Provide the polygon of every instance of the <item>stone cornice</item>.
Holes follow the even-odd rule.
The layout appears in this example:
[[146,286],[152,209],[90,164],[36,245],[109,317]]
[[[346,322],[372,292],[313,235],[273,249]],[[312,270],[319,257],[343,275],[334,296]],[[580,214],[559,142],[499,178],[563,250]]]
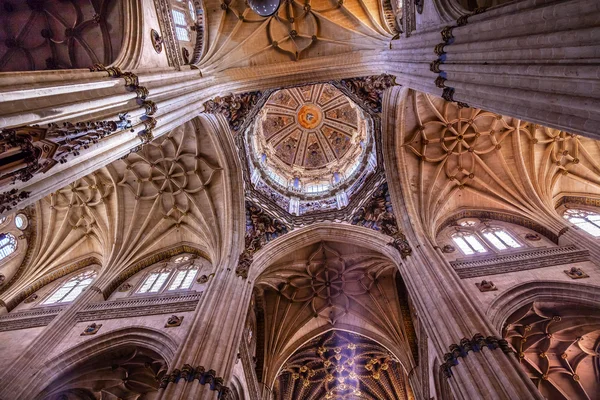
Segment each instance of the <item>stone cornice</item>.
[[[146,297],[130,297],[112,301],[90,304],[76,314],[76,322],[134,317],[194,311],[202,295],[202,291],[175,295]],[[67,309],[68,305],[63,306],[42,307],[20,312],[7,314],[0,317],[0,332],[5,331],[24,329],[48,325],[58,314]]]
[[481,257],[471,260],[466,260],[450,261],[451,265],[461,279],[485,276],[502,274],[546,267],[557,265],[588,261],[590,257],[588,250],[582,250],[574,245],[566,245],[568,246],[545,248],[537,248],[510,254]]

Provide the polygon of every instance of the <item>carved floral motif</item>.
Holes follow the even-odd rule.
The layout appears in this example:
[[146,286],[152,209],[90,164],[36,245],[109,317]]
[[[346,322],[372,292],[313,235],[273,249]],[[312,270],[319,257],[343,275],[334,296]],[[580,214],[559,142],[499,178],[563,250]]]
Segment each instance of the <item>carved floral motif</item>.
[[341,84],[349,90],[349,92],[356,96],[361,103],[374,112],[380,113],[382,110],[382,99],[384,90],[388,88],[396,85],[394,75],[383,74],[382,75],[345,79],[341,80]]

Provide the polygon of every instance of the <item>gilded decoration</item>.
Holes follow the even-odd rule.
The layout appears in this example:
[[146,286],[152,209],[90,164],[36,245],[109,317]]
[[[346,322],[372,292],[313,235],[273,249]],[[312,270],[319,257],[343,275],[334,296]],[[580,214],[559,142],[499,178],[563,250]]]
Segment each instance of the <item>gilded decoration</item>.
[[392,354],[380,345],[366,337],[338,330],[331,330],[305,344],[291,356],[281,370],[276,382],[275,389],[278,399],[291,400],[306,398],[331,399],[355,399],[378,400],[382,399],[399,400],[407,398],[406,378],[399,362]]
[[524,305],[507,319],[502,333],[517,352],[520,364],[545,398],[564,398],[573,399],[597,397],[600,392],[600,381],[598,377],[598,360],[600,337],[600,315],[597,309],[574,303],[536,302]]
[[203,104],[204,108],[204,112],[214,114],[221,114],[226,118],[232,130],[236,132],[240,129],[249,113],[257,103],[261,95],[261,92],[255,91],[253,92],[227,95],[222,97],[218,96],[211,100],[209,100]]

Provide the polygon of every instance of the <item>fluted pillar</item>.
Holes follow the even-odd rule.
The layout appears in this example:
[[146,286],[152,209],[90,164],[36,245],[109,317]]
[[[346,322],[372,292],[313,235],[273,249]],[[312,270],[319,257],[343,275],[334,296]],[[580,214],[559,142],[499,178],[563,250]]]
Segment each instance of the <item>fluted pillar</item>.
[[600,16],[600,3],[594,0],[525,0],[485,10],[479,10],[467,16],[459,17],[456,23],[440,26],[438,31],[416,34],[404,40],[395,41],[389,55],[389,63],[399,82],[414,89],[423,91],[475,107],[599,139],[600,135],[597,126],[600,121],[600,70],[598,41],[600,34],[598,23]]
[[216,399],[220,396],[224,396],[228,390],[225,385],[230,380],[242,333],[252,292],[252,285],[234,273],[237,260],[232,265],[222,269],[212,278],[212,282],[205,292],[203,299],[198,306],[189,335],[172,363],[173,366],[162,383],[158,399],[170,400],[189,399]]

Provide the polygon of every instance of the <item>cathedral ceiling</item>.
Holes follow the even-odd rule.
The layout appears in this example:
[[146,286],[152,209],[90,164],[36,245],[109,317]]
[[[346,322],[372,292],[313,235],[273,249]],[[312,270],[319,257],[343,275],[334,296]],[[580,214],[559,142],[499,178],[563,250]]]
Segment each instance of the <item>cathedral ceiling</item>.
[[382,338],[400,352],[399,356],[405,365],[410,365],[410,341],[414,340],[413,332],[402,316],[403,308],[409,305],[399,299],[396,283],[396,268],[388,259],[377,253],[359,247],[330,242],[321,242],[295,251],[288,256],[274,262],[257,281],[258,287],[262,288],[266,329],[265,344],[265,364],[267,368],[267,376],[274,374],[276,370],[269,370],[285,360],[285,354],[289,354],[309,336],[327,329],[334,328],[368,332]]
[[277,63],[338,54],[361,50],[375,50],[385,48],[393,35],[386,24],[383,9],[377,0],[362,1],[356,0],[336,1],[332,0],[282,1],[279,10],[271,17],[261,17],[254,13],[243,0],[212,0],[204,2],[206,16],[205,29],[208,42],[203,58],[199,65],[202,71],[213,73],[224,69]]
[[423,93],[407,90],[403,112],[396,112],[400,141],[396,148],[400,169],[406,172],[411,195],[416,205],[420,220],[433,237],[437,225],[461,209],[479,209],[507,211],[540,220],[544,214],[553,212],[557,198],[573,192],[600,196],[600,162],[600,148],[598,142],[566,132],[559,131],[478,109],[460,107],[456,104]]
[[[223,242],[234,240],[226,226],[231,226],[236,207],[228,202],[226,171],[231,167],[224,159],[225,155],[222,150],[216,151],[218,144],[209,129],[199,120],[193,120],[182,125],[166,135],[144,146],[136,152],[66,186],[37,203],[37,218],[39,229],[38,245],[33,249],[30,261],[21,266],[17,274],[27,273],[21,284],[13,286],[3,297],[8,298],[32,283],[62,266],[72,264],[77,260],[94,255],[110,275],[116,276],[126,267],[156,251],[187,243],[191,244],[206,254],[214,264],[223,256]],[[36,270],[27,270],[34,265]]]
[[339,330],[332,330],[307,342],[287,360],[278,377],[275,387],[276,398],[283,400],[323,399],[348,400],[359,398],[369,400],[407,400],[406,378],[400,363],[392,354],[379,344],[365,337]]
[[84,0],[62,1],[28,0],[1,0],[0,5],[0,71],[20,71],[85,68],[97,63],[109,65],[116,59],[121,48],[124,31],[123,2],[119,0],[104,0],[96,1]]
[[600,392],[600,365],[598,361],[600,354],[600,314],[597,309],[566,303],[535,302],[524,306],[509,317],[504,329],[504,336],[517,352],[521,364],[543,395],[551,399],[564,399],[595,398]]

